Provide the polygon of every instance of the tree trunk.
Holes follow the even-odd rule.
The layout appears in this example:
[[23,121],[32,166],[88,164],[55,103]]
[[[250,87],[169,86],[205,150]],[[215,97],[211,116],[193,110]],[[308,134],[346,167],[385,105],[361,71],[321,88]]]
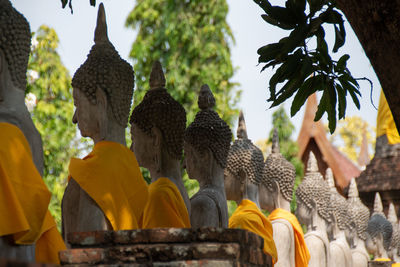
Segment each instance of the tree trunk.
[[400,62],[400,1],[390,0],[366,0],[362,1],[356,0],[337,0],[338,7],[343,11],[356,34],[370,61],[381,84],[398,129],[400,129],[400,69],[398,65]]

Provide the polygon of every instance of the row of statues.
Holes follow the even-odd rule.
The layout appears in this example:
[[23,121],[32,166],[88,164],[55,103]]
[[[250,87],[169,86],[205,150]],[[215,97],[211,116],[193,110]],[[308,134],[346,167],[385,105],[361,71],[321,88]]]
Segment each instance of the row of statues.
[[[236,139],[231,145],[232,133],[229,127],[214,110],[215,98],[207,84],[200,88],[198,99],[199,111],[191,124],[186,128],[186,111],[168,92],[161,62],[154,62],[149,81],[150,88],[130,116],[134,84],[134,73],[131,66],[121,58],[108,38],[104,6],[100,3],[93,45],[86,60],[75,73],[72,80],[74,104],[76,109],[72,121],[77,124],[82,136],[91,138],[94,142],[93,150],[82,159],[72,158],[69,165],[69,176],[62,202],[62,234],[58,232],[55,223],[47,209],[51,195],[41,178],[43,171],[43,156],[41,139],[24,104],[27,60],[29,56],[30,36],[29,23],[11,5],[8,0],[0,0],[0,184],[0,211],[6,213],[0,223],[0,257],[39,262],[58,263],[58,251],[68,248],[68,233],[101,230],[122,230],[170,227],[183,228],[198,227],[242,228],[260,235],[264,240],[264,252],[271,257],[276,266],[367,266],[369,258],[367,250],[377,258],[399,257],[399,239],[397,218],[389,220],[377,211],[369,218],[369,210],[360,202],[354,178],[351,183],[347,200],[336,191],[332,173],[329,169],[325,178],[319,173],[314,155],[310,153],[305,177],[295,193],[297,204],[296,218],[290,211],[296,174],[293,165],[280,154],[278,135],[274,132],[271,153],[265,161],[262,152],[248,139],[244,116],[240,113]],[[199,190],[190,200],[182,180],[182,154],[189,178],[199,181]],[[129,119],[132,143],[131,149],[126,147],[125,131]],[[227,200],[237,201],[238,207],[229,219]],[[149,169],[151,180],[149,185],[145,182],[139,167]],[[299,221],[308,228],[305,236]],[[270,213],[268,217],[263,214],[262,208]]]

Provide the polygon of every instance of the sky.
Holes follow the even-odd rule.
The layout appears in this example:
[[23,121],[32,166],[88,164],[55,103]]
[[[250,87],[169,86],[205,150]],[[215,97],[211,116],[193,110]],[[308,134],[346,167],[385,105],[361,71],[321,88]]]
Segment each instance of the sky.
[[[231,45],[231,59],[236,71],[231,81],[241,84],[238,88],[243,91],[239,106],[244,112],[249,138],[254,141],[267,138],[269,132],[272,128],[272,113],[277,109],[269,109],[270,104],[266,100],[268,96],[268,82],[273,73],[272,69],[259,73],[263,65],[258,65],[258,56],[256,52],[259,47],[277,41],[289,33],[267,24],[260,16],[263,10],[251,0],[228,0],[229,10],[227,20],[232,30],[236,42]],[[74,14],[70,12],[69,8],[61,9],[61,0],[11,0],[13,6],[27,18],[30,23],[31,31],[36,31],[43,23],[55,29],[60,39],[60,44],[58,51],[64,64],[72,76],[79,66],[85,61],[93,42],[94,30],[96,22],[98,0],[96,8],[89,5],[89,0],[73,1]],[[354,77],[368,77],[373,83],[373,90],[371,94],[369,82],[360,82],[362,97],[360,101],[362,107],[358,111],[349,96],[346,116],[359,116],[375,127],[377,111],[371,103],[372,100],[376,107],[379,102],[380,84],[357,38],[348,23],[346,23],[347,36],[345,45],[333,58],[338,59],[342,54],[346,53],[351,55],[348,66]],[[131,46],[137,34],[134,30],[125,28],[125,19],[136,3],[131,0],[104,0],[108,27],[109,38],[121,56],[129,62],[134,63],[128,57]],[[304,110],[304,106],[291,120],[296,129],[292,138],[296,139],[301,126]],[[333,44],[333,32],[329,28],[327,32],[328,43]],[[288,114],[289,114],[291,100],[284,104]],[[285,1],[273,1],[283,5]],[[322,119],[327,122],[326,116]],[[232,131],[237,132],[235,127]]]

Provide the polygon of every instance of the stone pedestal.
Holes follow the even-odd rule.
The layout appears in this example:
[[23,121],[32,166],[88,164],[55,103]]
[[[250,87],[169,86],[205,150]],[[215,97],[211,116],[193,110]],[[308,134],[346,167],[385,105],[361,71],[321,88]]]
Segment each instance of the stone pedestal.
[[104,231],[77,233],[72,233],[67,237],[72,249],[60,252],[61,264],[67,266],[100,265],[159,266],[272,266],[272,261],[270,256],[263,253],[263,239],[255,234],[239,229],[206,228],[194,229],[184,229],[170,228],[166,229],[153,229],[122,231]]

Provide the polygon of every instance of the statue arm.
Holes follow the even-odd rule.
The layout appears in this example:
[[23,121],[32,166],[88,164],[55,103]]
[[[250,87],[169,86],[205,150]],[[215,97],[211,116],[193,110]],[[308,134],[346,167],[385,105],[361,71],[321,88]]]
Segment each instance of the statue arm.
[[191,212],[190,219],[192,228],[207,227],[219,227],[219,217],[217,208],[214,201],[208,197],[203,195],[192,197],[191,202]]
[[[274,266],[278,267],[289,266],[294,266],[295,263],[294,258],[294,249],[293,247],[294,243],[293,234],[293,230],[290,224],[276,221],[272,223],[273,231],[273,237],[278,254],[278,262]],[[282,219],[278,221],[283,221]]]

